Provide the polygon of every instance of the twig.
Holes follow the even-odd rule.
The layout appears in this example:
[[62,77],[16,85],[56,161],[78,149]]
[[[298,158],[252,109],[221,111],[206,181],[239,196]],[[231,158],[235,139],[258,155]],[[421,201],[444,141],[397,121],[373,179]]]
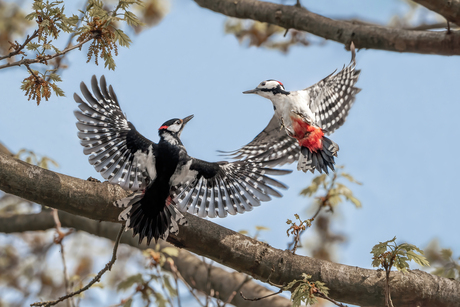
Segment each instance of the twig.
[[[246,283],[252,279],[251,277],[247,276],[246,276],[242,283],[230,294],[228,298],[224,303],[222,306],[223,307],[227,306],[225,305],[231,302],[238,291],[242,290],[241,289],[244,285]],[[242,295],[241,292],[240,293],[240,295]]]
[[99,35],[95,32],[94,34],[90,36],[78,44],[51,55],[49,55],[41,56],[35,59],[25,59],[11,63],[9,63],[0,66],[0,69],[16,66],[45,62],[54,58],[61,56],[70,51],[81,47],[87,42],[93,39]]
[[[68,235],[74,231],[70,230],[66,233],[61,232],[61,223],[58,214],[58,210],[54,209],[52,209],[53,218],[56,225],[56,235],[54,239],[54,242],[60,246],[61,252],[61,256],[63,264],[63,272],[64,278],[65,294],[68,295],[69,293],[69,286],[67,270],[65,255],[64,246],[62,242],[64,237]],[[67,306],[69,307],[73,305],[71,300],[67,300]],[[29,66],[28,69],[30,70]]]
[[316,296],[324,299],[329,301],[337,306],[344,307],[348,307],[348,306],[336,301],[333,299],[327,296],[322,292],[320,290],[316,290]]
[[30,41],[36,37],[37,37],[38,33],[38,30],[35,30],[31,36],[28,35],[24,43],[17,48],[12,52],[11,51],[8,55],[0,57],[0,60],[7,59],[5,58],[10,58],[20,53]]
[[206,305],[204,305],[195,293],[192,288],[183,277],[177,269],[177,268],[173,263],[171,266],[171,270],[177,278],[179,278],[188,288],[190,292],[194,297],[199,304],[203,307],[206,307]]
[[[74,32],[70,34],[70,36],[65,48],[65,49],[71,47],[72,41],[76,34],[76,32],[79,27],[79,26],[83,19],[84,15],[84,13],[82,13],[77,23],[74,28]],[[61,67],[61,63],[64,58],[64,56],[56,58],[55,64],[52,70],[55,70],[56,74]],[[85,7],[86,8],[88,4],[88,0],[87,0],[84,5],[82,10],[83,12]],[[50,75],[48,75],[47,80],[49,83],[50,79]]]
[[161,273],[161,269],[157,268],[159,267],[157,265],[156,268],[159,278],[160,276],[161,283],[161,287],[171,306],[175,306],[174,305],[172,301],[171,297],[169,293],[166,289],[164,283],[164,278],[162,274]]
[[272,296],[277,295],[283,292],[283,289],[280,289],[278,292],[267,295],[262,297],[255,298],[249,299],[251,298],[247,298],[241,293],[243,292],[240,292],[240,296],[245,300],[252,301],[258,301]]
[[79,294],[87,290],[94,284],[97,282],[99,282],[103,274],[107,271],[111,269],[116,260],[116,256],[119,243],[124,230],[125,224],[122,224],[119,232],[116,239],[113,250],[112,258],[98,274],[84,287],[67,295],[63,296],[58,299],[54,301],[41,302],[37,302],[30,305],[31,306],[42,306],[47,307],[55,305],[60,302],[74,296]]

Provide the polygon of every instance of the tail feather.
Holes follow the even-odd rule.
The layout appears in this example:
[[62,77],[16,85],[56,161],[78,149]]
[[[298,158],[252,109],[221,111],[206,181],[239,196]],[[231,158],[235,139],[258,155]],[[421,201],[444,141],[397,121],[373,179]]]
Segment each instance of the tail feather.
[[155,215],[152,215],[151,211],[146,210],[144,206],[152,206],[152,204],[143,204],[142,199],[144,194],[141,190],[123,199],[119,200],[114,203],[115,206],[126,209],[121,212],[118,220],[126,222],[125,231],[129,229],[133,229],[133,237],[139,234],[139,244],[147,237],[147,245],[149,245],[153,238],[156,242],[160,239],[166,240],[170,233],[174,234],[178,234],[179,230],[179,225],[186,225],[187,221],[183,215],[178,211],[174,203],[167,205]]
[[328,175],[328,168],[333,171],[335,170],[334,167],[335,162],[333,158],[337,156],[337,154],[339,147],[336,143],[326,137],[322,137],[322,149],[315,152],[311,152],[307,147],[301,147],[301,152],[298,164],[297,169],[306,172],[310,170],[313,174],[315,169],[322,173],[323,171]]

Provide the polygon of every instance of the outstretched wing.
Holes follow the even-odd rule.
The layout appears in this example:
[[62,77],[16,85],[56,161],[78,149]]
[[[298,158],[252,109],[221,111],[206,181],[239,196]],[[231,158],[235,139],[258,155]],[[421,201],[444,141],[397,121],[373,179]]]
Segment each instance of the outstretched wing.
[[360,70],[355,70],[356,63],[355,58],[355,48],[352,42],[350,47],[352,54],[352,58],[349,65],[336,74],[333,73],[314,85],[302,90],[307,92],[310,98],[310,102],[309,107],[315,115],[315,123],[319,125],[325,132],[328,136],[344,123],[349,111],[355,100],[355,95],[362,90],[354,86],[360,74]]
[[288,164],[292,163],[298,160],[300,148],[296,139],[290,137],[286,134],[285,129],[281,129],[278,117],[275,113],[274,115],[265,129],[260,133],[249,143],[238,150],[231,152],[222,152],[233,159],[249,159],[255,162],[264,162],[266,166],[275,167],[273,166]]
[[154,154],[156,144],[142,136],[128,120],[122,112],[112,86],[107,89],[106,81],[104,75],[100,79],[100,89],[95,75],[91,81],[94,97],[83,82],[80,84],[81,91],[86,100],[82,100],[75,92],[74,99],[79,105],[79,110],[74,112],[77,119],[78,136],[81,144],[84,148],[84,154],[89,155],[89,162],[109,182],[120,185],[123,189],[136,191],[143,188],[156,177]]
[[228,213],[232,215],[252,210],[253,206],[259,206],[261,202],[269,201],[271,196],[280,197],[282,196],[274,187],[286,189],[285,185],[271,178],[266,175],[284,175],[293,171],[287,170],[279,170],[264,167],[261,163],[257,163],[245,161],[211,163],[192,158],[189,162],[189,168],[188,180],[172,187],[171,192],[171,200],[176,203],[180,211],[185,211],[203,217],[225,217]]

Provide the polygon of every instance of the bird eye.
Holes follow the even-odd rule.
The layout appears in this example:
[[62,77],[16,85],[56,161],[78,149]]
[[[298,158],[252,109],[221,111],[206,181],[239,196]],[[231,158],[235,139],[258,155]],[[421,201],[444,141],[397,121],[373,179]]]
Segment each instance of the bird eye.
[[262,82],[261,85],[261,86],[265,86],[266,82]]
[[175,124],[179,125],[180,123],[180,121],[178,119]]

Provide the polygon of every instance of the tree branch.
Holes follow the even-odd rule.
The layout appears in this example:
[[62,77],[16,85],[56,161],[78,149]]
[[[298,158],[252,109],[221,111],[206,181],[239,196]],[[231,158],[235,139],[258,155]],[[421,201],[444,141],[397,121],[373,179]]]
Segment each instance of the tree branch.
[[[291,28],[306,32],[341,43],[348,47],[352,40],[357,48],[375,49],[399,52],[406,52],[426,54],[453,55],[460,55],[460,31],[455,31],[450,34],[443,32],[417,31],[398,29],[375,25],[368,25],[330,19],[301,8],[256,0],[193,0],[200,6],[231,17],[256,20],[273,24],[286,28]],[[419,0],[428,2],[430,0]]]
[[446,20],[456,24],[460,26],[460,0],[412,0],[415,2],[443,16]]
[[70,51],[81,47],[87,42],[91,40],[97,36],[97,34],[93,34],[93,35],[87,38],[81,42],[76,45],[67,48],[61,51],[51,55],[40,56],[34,59],[23,59],[12,63],[8,63],[3,65],[0,65],[0,70],[6,68],[16,66],[24,65],[28,65],[36,63],[41,63],[63,55]]
[[[231,273],[218,267],[213,266],[211,270],[210,279],[210,287],[216,293],[218,293],[220,299],[226,301],[241,284],[246,280],[241,290],[252,296],[264,296],[274,293],[254,281],[246,281],[247,276],[243,274],[236,272]],[[207,265],[201,261],[198,257],[180,248],[178,257],[172,257],[175,265],[185,281],[195,289],[210,295],[207,285],[208,271]],[[51,211],[47,210],[37,214],[17,215],[6,218],[0,218],[0,233],[10,233],[30,231],[46,230],[55,227]],[[113,240],[116,236],[119,229],[119,224],[107,222],[100,222],[81,217],[61,211],[59,211],[59,218],[63,227],[69,227],[101,237]],[[260,307],[265,306],[284,307],[291,306],[290,301],[284,297],[278,296],[265,300],[265,304],[245,302],[242,298],[233,296],[229,303],[237,306],[248,307]],[[141,249],[146,249],[148,246],[144,244],[139,245],[137,239],[132,237],[132,233],[130,230],[129,233],[124,235],[120,242]],[[172,246],[164,241],[160,240],[161,249]],[[164,269],[171,271],[174,270],[166,263]]]
[[[293,255],[288,251],[283,251],[190,214],[184,214],[189,222],[189,226],[181,226],[179,236],[169,236],[168,241],[177,246],[207,257],[220,263],[264,282],[270,281],[279,285],[284,285],[295,279],[300,279],[303,272],[312,275],[312,280],[322,281],[331,289],[330,297],[340,302],[369,306],[383,304],[385,278],[382,272],[343,265],[302,256]],[[113,201],[127,195],[120,187],[107,183],[98,183],[86,181],[43,169],[4,155],[0,153],[0,189],[4,191],[53,208],[98,220],[116,221],[120,210],[112,205]],[[457,306],[460,299],[460,282],[436,276],[414,269],[408,273],[392,272],[392,298],[396,306]]]

